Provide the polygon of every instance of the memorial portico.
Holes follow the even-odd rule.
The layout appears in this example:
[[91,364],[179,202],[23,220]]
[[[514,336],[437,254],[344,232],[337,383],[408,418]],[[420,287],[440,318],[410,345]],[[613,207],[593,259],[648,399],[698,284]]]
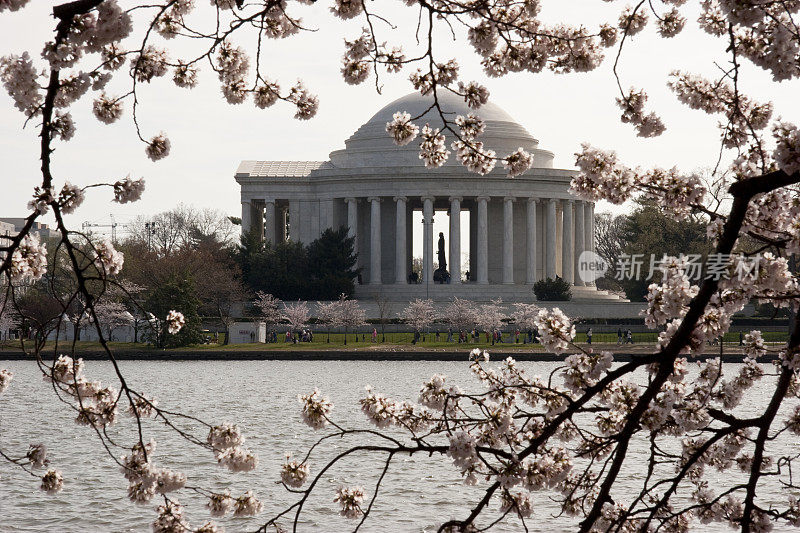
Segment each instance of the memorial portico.
[[[584,287],[578,276],[577,261],[582,251],[593,249],[593,205],[570,195],[569,186],[574,171],[553,168],[553,153],[539,148],[537,140],[498,106],[488,103],[475,112],[487,123],[480,141],[501,155],[522,147],[534,156],[534,167],[516,178],[508,178],[501,165],[485,176],[476,175],[460,165],[453,154],[441,168],[428,169],[419,161],[417,141],[401,147],[394,144],[384,129],[395,111],[405,111],[414,116],[422,114],[431,104],[430,98],[412,94],[388,104],[347,139],[344,149],[332,152],[328,161],[243,161],[235,176],[241,187],[242,229],[274,243],[286,239],[308,244],[329,228],[346,227],[355,240],[355,249],[362,272],[362,284],[356,287],[356,296],[364,299],[380,295],[399,300],[426,297],[449,300],[454,296],[483,300],[496,296],[508,301],[533,301],[531,285],[541,278],[560,276],[574,285],[573,298],[612,298],[593,287]],[[436,283],[438,230],[434,231],[435,217],[448,217],[444,235],[449,281]],[[445,110],[459,115],[472,112],[460,98],[447,94],[439,100]],[[414,250],[422,250],[421,283],[410,283]],[[422,222],[422,243],[414,243],[414,219]],[[427,117],[414,121],[421,126],[428,122],[436,128],[436,119]],[[462,241],[468,241],[468,249],[462,250]],[[462,253],[467,256],[462,268]]]

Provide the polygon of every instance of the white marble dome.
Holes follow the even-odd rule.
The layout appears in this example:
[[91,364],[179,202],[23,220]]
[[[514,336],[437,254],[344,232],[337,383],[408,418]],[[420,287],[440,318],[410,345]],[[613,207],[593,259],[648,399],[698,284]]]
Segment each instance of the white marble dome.
[[[385,129],[395,112],[408,112],[412,117],[423,116],[414,122],[421,127],[426,123],[441,129],[442,123],[437,111],[430,109],[433,102],[433,97],[412,93],[390,103],[376,113],[345,141],[345,148],[331,153],[330,160],[333,166],[338,168],[385,167],[400,167],[417,166],[422,164],[418,156],[419,142],[415,141],[405,146],[396,146]],[[553,168],[553,153],[539,148],[537,139],[500,107],[490,102],[475,110],[469,108],[461,97],[443,91],[439,96],[439,103],[450,121],[458,115],[475,113],[486,122],[486,130],[479,138],[486,148],[494,150],[501,157],[510,153],[521,147],[534,155],[534,168]],[[445,166],[461,165],[452,153]],[[445,132],[449,146],[452,136]]]

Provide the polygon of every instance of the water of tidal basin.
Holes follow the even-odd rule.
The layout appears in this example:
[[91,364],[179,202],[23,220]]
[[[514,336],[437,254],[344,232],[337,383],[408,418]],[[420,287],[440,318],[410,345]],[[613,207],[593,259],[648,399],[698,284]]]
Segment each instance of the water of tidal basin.
[[[259,466],[251,473],[231,474],[217,466],[207,450],[188,444],[160,424],[150,422],[144,430],[158,442],[155,463],[186,473],[190,484],[222,492],[228,486],[235,495],[251,488],[264,503],[264,512],[256,518],[226,518],[218,522],[229,532],[253,530],[294,499],[276,481],[285,452],[302,453],[320,435],[301,423],[297,394],[319,388],[335,403],[334,418],[347,427],[368,427],[357,405],[366,384],[394,398],[416,400],[421,383],[437,372],[467,389],[476,388],[466,362],[214,361],[122,361],[120,365],[132,386],[159,400],[159,407],[197,415],[212,423],[230,422],[239,424],[247,438],[247,445],[260,456]],[[30,442],[43,442],[50,450],[51,466],[62,470],[66,488],[57,496],[48,496],[38,490],[38,481],[0,461],[0,531],[118,532],[148,531],[158,501],[139,507],[126,499],[126,482],[89,429],[73,423],[74,413],[57,399],[32,362],[5,361],[0,366],[15,372],[14,380],[0,400],[0,446],[7,451],[25,451]],[[448,518],[464,518],[483,492],[481,486],[467,487],[447,457],[396,457],[380,491],[380,497],[362,531],[429,532]],[[384,457],[359,455],[335,468],[310,501],[300,531],[346,531],[356,524],[337,515],[332,499],[337,486],[353,484],[364,485],[368,497],[373,494],[375,480]],[[576,527],[571,519],[551,517],[558,511],[546,492],[535,494],[535,517],[527,522],[531,531],[572,531]],[[202,497],[182,491],[175,497],[186,505],[187,517],[196,527],[209,518]],[[640,444],[632,448],[632,457],[642,462],[620,480],[620,491],[631,490],[641,482],[647,448]],[[106,362],[87,362],[87,378],[113,384],[112,367]],[[531,374],[546,376],[556,367],[555,363],[526,362],[518,364]],[[125,416],[113,433],[121,442],[130,442],[132,420]],[[322,457],[342,451],[351,441],[332,441]],[[497,527],[497,531],[521,531],[518,520],[508,520]],[[762,488],[758,497],[770,499],[770,490]],[[320,466],[320,460],[312,460],[312,475]],[[705,531],[724,529],[719,523]],[[766,399],[769,390],[758,393]],[[496,518],[496,508],[488,515]]]

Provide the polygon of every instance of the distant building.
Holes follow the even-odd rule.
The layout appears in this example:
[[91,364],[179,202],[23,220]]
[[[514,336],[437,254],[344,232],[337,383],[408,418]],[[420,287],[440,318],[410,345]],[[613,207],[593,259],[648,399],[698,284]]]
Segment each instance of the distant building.
[[[381,109],[345,142],[345,149],[332,152],[328,161],[242,161],[234,177],[241,188],[243,232],[255,230],[264,241],[310,243],[327,228],[347,227],[353,236],[364,283],[356,286],[355,297],[372,301],[380,295],[398,302],[428,297],[445,302],[456,296],[484,302],[499,297],[508,302],[533,300],[532,285],[539,280],[559,276],[572,285],[573,300],[620,302],[619,298],[597,289],[592,282],[585,283],[577,274],[581,253],[594,250],[594,203],[575,198],[570,192],[570,182],[576,171],[553,168],[554,153],[540,148],[538,140],[497,105],[486,103],[476,112],[487,124],[480,140],[502,157],[522,147],[534,157],[533,168],[510,180],[501,165],[483,177],[468,171],[453,153],[441,168],[426,169],[419,158],[419,142],[397,147],[385,130],[395,111],[406,111],[413,117],[422,116],[416,123],[442,127],[438,114],[431,110],[433,98],[411,93]],[[416,211],[423,214],[423,258],[422,283],[410,283],[414,232],[411,224]],[[443,92],[438,100],[451,118],[472,112],[461,98]],[[433,231],[433,215],[449,217],[449,234],[438,239]],[[435,283],[437,255],[440,269],[447,258],[449,283]],[[468,235],[467,264],[463,273],[461,243],[464,232]],[[461,212],[470,213],[462,228]]]
[[[12,237],[20,232],[26,223],[27,218],[4,217],[0,217],[0,236]],[[38,222],[34,222],[32,228],[32,233],[38,235],[41,240],[46,240],[50,238],[56,238],[60,236],[59,232],[51,228],[46,224]]]

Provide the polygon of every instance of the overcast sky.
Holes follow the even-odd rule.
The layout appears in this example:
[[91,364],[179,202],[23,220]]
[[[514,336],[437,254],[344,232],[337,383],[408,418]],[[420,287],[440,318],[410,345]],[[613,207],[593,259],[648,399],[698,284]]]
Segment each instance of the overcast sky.
[[[322,0],[313,6],[295,6],[292,12],[303,17],[306,27],[318,29],[281,41],[267,41],[261,70],[287,88],[300,78],[321,98],[319,113],[312,121],[294,121],[292,106],[279,104],[262,111],[249,102],[233,107],[222,100],[217,81],[207,67],[196,90],[176,89],[168,75],[140,88],[139,120],[146,138],[164,130],[173,144],[169,158],[151,163],[132,126],[129,101],[123,119],[111,126],[99,123],[91,114],[91,95],[71,108],[78,132],[70,143],[57,142],[52,168],[58,185],[67,180],[79,184],[114,181],[128,174],[147,179],[147,190],[141,202],[121,206],[110,202],[111,192],[92,190],[82,208],[68,219],[76,227],[84,221],[108,223],[112,213],[121,224],[140,214],[155,214],[182,202],[200,207],[213,207],[232,215],[240,215],[239,189],[232,176],[241,159],[289,160],[324,159],[382,106],[412,90],[407,79],[411,70],[381,78],[382,94],[377,94],[373,78],[359,87],[346,86],[339,73],[343,37],[357,37],[361,22],[335,20],[327,11],[330,2]],[[479,80],[491,90],[491,100],[506,110],[540,140],[540,146],[555,153],[555,167],[572,169],[581,142],[617,150],[628,165],[676,166],[687,171],[715,165],[719,153],[717,119],[681,106],[666,87],[667,76],[674,68],[713,75],[726,59],[723,45],[695,29],[696,10],[683,9],[690,22],[682,34],[668,42],[658,38],[652,25],[625,47],[620,70],[623,86],[643,87],[651,96],[648,107],[660,112],[668,131],[658,139],[637,139],[632,128],[619,122],[619,109],[613,104],[617,93],[609,59],[593,74],[519,74],[500,79],[485,79],[475,55],[461,35],[454,42],[447,31],[437,33],[438,59],[459,58],[463,80]],[[0,96],[0,216],[24,216],[33,187],[40,181],[36,128],[22,129],[24,118],[13,106],[4,90]],[[38,0],[21,12],[0,14],[1,54],[28,52],[37,58],[54,25],[48,14],[52,3]],[[775,101],[777,113],[796,124],[800,119],[797,85],[773,84],[767,74],[749,68],[742,89],[761,99]],[[587,0],[549,3],[544,12],[546,20],[584,23],[593,29],[603,20],[615,19],[620,6]],[[381,39],[413,49],[416,12],[397,2],[372,2],[372,6],[387,10],[397,29],[377,26]],[[107,90],[115,96],[126,90],[126,76],[120,74]],[[184,43],[171,42],[173,59],[189,55]],[[254,34],[246,34],[236,43],[253,50]],[[197,0],[198,10],[209,12],[208,0]]]

